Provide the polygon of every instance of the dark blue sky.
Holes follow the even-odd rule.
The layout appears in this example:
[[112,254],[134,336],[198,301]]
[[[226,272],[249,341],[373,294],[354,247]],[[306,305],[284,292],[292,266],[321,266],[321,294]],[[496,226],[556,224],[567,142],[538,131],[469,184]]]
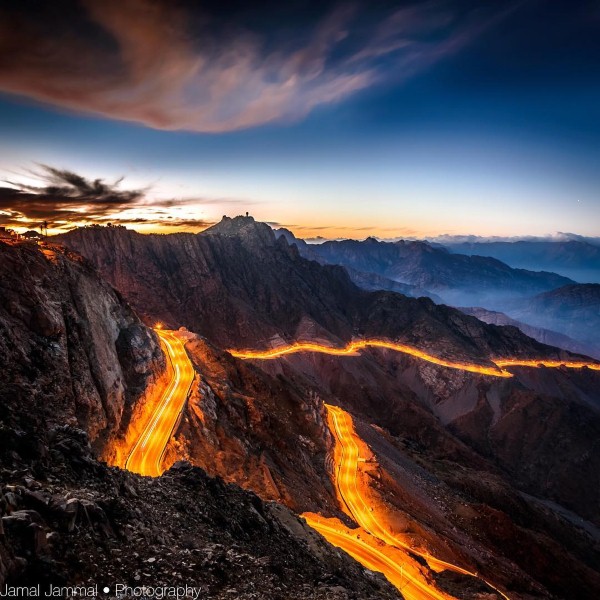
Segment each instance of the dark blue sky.
[[[10,180],[32,181],[24,171],[39,162],[70,169],[89,177],[126,178],[121,186],[151,187],[144,202],[116,207],[105,219],[148,219],[140,230],[160,227],[159,222],[203,223],[248,210],[258,218],[283,224],[303,236],[431,235],[440,234],[525,235],[567,231],[598,236],[600,232],[600,3],[596,2],[547,2],[487,3],[484,9],[470,2],[332,4],[292,3],[287,9],[231,4],[228,11],[190,2],[167,5],[158,13],[139,0],[135,11],[83,7],[74,2],[59,2],[50,13],[36,11],[32,2],[2,16],[0,28],[0,167]],[[9,197],[0,208],[13,224],[32,218],[22,203],[11,207]],[[48,217],[59,227],[61,219],[55,209]]]

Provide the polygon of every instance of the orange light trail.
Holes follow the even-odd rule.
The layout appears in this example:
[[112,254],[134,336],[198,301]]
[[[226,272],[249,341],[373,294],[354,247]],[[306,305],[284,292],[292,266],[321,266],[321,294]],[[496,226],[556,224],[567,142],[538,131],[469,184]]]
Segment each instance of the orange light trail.
[[536,360],[532,359],[525,360],[519,359],[496,359],[492,361],[500,368],[515,367],[530,367],[537,368],[541,367],[552,368],[557,368],[564,367],[572,369],[579,369],[586,368],[597,371],[600,371],[600,363],[577,361],[568,361],[541,359]]
[[567,361],[540,359],[490,359],[495,366],[487,366],[471,363],[456,362],[440,358],[408,345],[380,339],[364,339],[353,341],[344,347],[334,347],[312,342],[299,342],[292,344],[264,350],[228,350],[232,356],[243,359],[270,360],[291,354],[307,352],[320,353],[337,356],[347,356],[358,355],[360,350],[370,347],[376,347],[388,349],[412,356],[430,363],[449,368],[496,377],[507,378],[513,377],[513,374],[506,370],[507,367],[530,367],[537,368],[541,366],[552,368],[563,367],[578,369],[587,368],[600,371],[600,363],[580,361]]
[[[411,552],[425,559],[431,568],[438,571],[447,569],[461,574],[480,578],[477,574],[456,565],[436,558],[409,545],[391,533],[389,527],[379,519],[376,512],[368,504],[358,478],[358,467],[360,460],[360,438],[356,435],[350,415],[338,407],[327,405],[330,428],[339,446],[340,452],[336,467],[335,483],[345,510],[361,528],[385,544],[395,548]],[[409,578],[411,571],[407,568],[404,573],[419,590],[415,592],[412,586],[401,590],[408,599],[436,598],[450,598],[434,588],[418,573]],[[356,543],[350,535],[340,528],[329,525],[328,528],[316,527],[329,541],[347,550],[352,556],[361,557],[361,553],[356,554]],[[488,582],[482,579],[488,585],[508,600],[507,596]],[[392,583],[397,574],[393,572],[389,578]],[[387,572],[382,569],[376,569],[381,571],[388,576]],[[331,534],[331,529],[335,530],[335,535]],[[365,561],[363,565],[371,569]]]
[[173,375],[149,421],[133,448],[125,464],[126,469],[145,476],[158,477],[163,473],[162,460],[165,449],[180,415],[185,405],[188,393],[194,378],[194,370],[183,343],[173,332],[157,328],[155,330],[173,367]]
[[[317,515],[306,513],[302,516],[308,524],[322,535],[333,545],[343,550],[368,569],[383,573],[388,580],[400,591],[407,600],[452,600],[454,597],[437,590],[431,586],[418,570],[411,571],[402,564],[398,550],[387,548],[380,549],[375,545],[376,539],[368,543],[369,536],[362,531],[353,531],[346,528],[335,519],[324,519]],[[415,572],[422,576],[415,575]]]

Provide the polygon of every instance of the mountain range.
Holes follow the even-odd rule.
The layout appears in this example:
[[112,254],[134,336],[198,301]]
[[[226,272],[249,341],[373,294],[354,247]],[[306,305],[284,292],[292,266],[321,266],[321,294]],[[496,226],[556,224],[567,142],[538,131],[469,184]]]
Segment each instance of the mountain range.
[[[550,363],[591,360],[533,339],[515,327],[493,325],[426,297],[412,297],[385,289],[368,290],[354,282],[371,253],[349,273],[345,267],[304,255],[309,249],[249,217],[235,217],[197,234],[144,235],[119,227],[87,227],[43,242],[1,243],[2,409],[2,503],[8,535],[0,543],[1,571],[13,577],[39,577],[47,564],[60,581],[72,581],[76,571],[88,575],[99,562],[111,573],[186,573],[205,568],[208,597],[365,598],[401,597],[379,576],[370,575],[324,542],[295,515],[307,511],[349,523],[332,481],[336,442],[327,420],[328,405],[346,410],[370,456],[366,478],[397,532],[407,537],[414,548],[480,574],[477,591],[472,576],[421,567],[426,578],[456,598],[501,598],[487,580],[514,598],[596,598],[600,592],[599,526],[600,484],[600,400],[597,370],[515,365],[502,375],[494,362],[500,359],[533,359]],[[158,323],[177,332],[196,373],[191,392],[165,452],[166,474],[151,480],[101,464],[102,459],[114,464],[149,396],[166,372],[166,359],[151,328]],[[449,367],[385,347],[367,347],[347,355],[300,352],[273,359],[241,358],[235,350],[267,350],[302,341],[333,347],[372,338],[392,340],[457,366]],[[505,265],[465,258],[464,269],[481,269],[491,287],[514,276],[524,293],[564,282],[558,275],[515,272]],[[376,255],[387,255],[389,245],[367,240],[349,253],[364,258],[362,247],[374,245]],[[430,282],[451,275],[450,263],[443,263]],[[460,285],[475,277],[458,270]],[[484,374],[463,369],[466,364],[486,370]]]
[[251,218],[227,219],[199,234],[141,235],[123,228],[87,228],[75,230],[56,239],[92,262],[107,281],[119,290],[149,325],[159,321],[171,328],[182,325],[224,348],[266,347],[275,336],[290,341],[321,338],[335,342],[348,342],[354,335],[400,337],[408,343],[417,339],[423,348],[431,348],[448,357],[485,363],[485,358],[494,355],[545,354],[553,352],[517,332],[485,327],[481,322],[445,305],[437,305],[428,298],[413,298],[387,291],[367,291],[355,286],[344,267],[320,263],[302,257],[296,246],[277,236],[270,227]]
[[279,234],[287,238],[289,242],[296,244],[303,256],[327,264],[336,264],[363,273],[370,273],[437,294],[447,304],[468,306],[481,305],[491,308],[499,308],[507,298],[522,297],[551,290],[574,282],[567,278],[550,272],[537,272],[513,268],[498,260],[490,257],[454,254],[442,247],[437,247],[423,241],[408,241],[386,242],[371,238],[361,241],[352,240],[330,241],[310,245],[296,240],[289,231],[278,230]]
[[513,317],[536,326],[554,330],[588,344],[598,344],[598,333],[600,329],[600,284],[578,284],[566,286],[540,294],[526,300],[514,300],[506,304],[507,312]]
[[[409,289],[395,291],[414,296],[428,296],[438,303],[444,302],[456,306],[469,306],[481,316],[486,311],[506,313],[512,322],[490,319],[490,312],[485,320],[499,324],[512,324],[539,341],[552,340],[553,345],[572,350],[577,347],[595,355],[597,351],[598,315],[600,311],[600,301],[594,284],[576,284],[557,273],[523,270],[517,257],[527,257],[528,264],[537,269],[556,266],[558,271],[564,272],[564,268],[587,269],[592,280],[600,277],[599,246],[583,241],[540,241],[447,243],[447,248],[426,242],[412,241],[385,242],[370,238],[364,241],[346,240],[309,244],[294,237],[291,232],[281,229],[276,232],[297,247],[302,255],[325,264],[343,265],[357,284],[368,289],[391,289],[389,281],[401,282]],[[488,249],[497,249],[496,258],[473,254],[477,252],[485,253]],[[535,335],[532,328],[548,330]],[[511,265],[499,262],[497,258],[505,258]],[[461,251],[468,255],[456,254]]]
[[581,240],[559,240],[548,241],[541,240],[493,241],[477,241],[473,242],[457,241],[445,241],[441,242],[445,248],[454,253],[469,255],[476,255],[496,258],[515,268],[529,269],[537,271],[545,270],[555,272],[581,283],[600,283],[600,244],[597,239],[593,241]]
[[[561,348],[580,354],[591,356],[600,360],[600,348],[595,344],[596,340],[588,343],[578,341],[564,334],[552,330],[534,326],[514,319],[503,313],[489,310],[479,307],[460,308],[462,312],[474,316],[487,323],[504,326],[512,326],[517,328],[530,337],[542,343]],[[561,327],[556,321],[552,320],[551,325]],[[547,314],[543,319],[548,320]],[[564,325],[568,327],[568,321]],[[531,320],[534,320],[533,315]]]

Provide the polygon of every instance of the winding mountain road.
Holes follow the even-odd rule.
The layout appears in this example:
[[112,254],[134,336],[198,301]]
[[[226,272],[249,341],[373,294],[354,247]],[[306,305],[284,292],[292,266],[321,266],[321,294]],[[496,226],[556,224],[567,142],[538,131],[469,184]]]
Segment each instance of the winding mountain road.
[[440,600],[446,600],[453,597],[441,594],[436,596],[432,595],[432,588],[422,587],[420,596],[407,594],[405,589],[409,583],[415,582],[406,572],[403,566],[382,551],[363,540],[359,537],[335,527],[319,517],[315,515],[304,514],[303,517],[307,523],[324,537],[333,545],[343,550],[365,567],[370,570],[383,573],[390,582],[398,589],[402,591],[407,600],[414,600],[418,598],[426,600],[433,598]]
[[510,378],[514,375],[505,369],[512,367],[525,367],[538,368],[542,366],[550,368],[566,367],[576,369],[587,368],[600,371],[600,363],[588,361],[563,361],[551,359],[534,359],[506,358],[490,359],[494,366],[489,366],[472,363],[458,362],[440,358],[408,345],[381,339],[362,339],[350,342],[344,347],[334,347],[312,342],[299,342],[292,344],[264,350],[228,350],[233,356],[244,359],[267,360],[279,358],[286,355],[303,352],[312,352],[340,356],[348,356],[357,355],[361,349],[375,347],[388,349],[417,358],[424,361],[444,367],[496,377]]
[[[448,570],[481,579],[478,575],[459,566],[436,558],[429,554],[411,546],[392,534],[388,525],[378,516],[378,512],[365,497],[364,485],[359,481],[360,440],[354,430],[352,419],[348,413],[338,407],[326,404],[330,422],[330,426],[340,450],[336,468],[335,483],[343,503],[348,513],[362,529],[385,544],[392,547],[408,551],[425,559],[430,567],[435,571]],[[308,523],[316,529],[333,544],[345,550],[368,568],[374,568],[384,573],[389,580],[397,586],[398,569],[390,568],[390,560],[383,552],[375,550],[375,554],[364,556],[374,549],[364,544],[358,547],[355,537],[330,524],[325,525],[311,515],[304,515]],[[419,574],[407,566],[402,573],[403,586],[402,591],[403,595],[410,600],[439,600],[453,597],[439,591]],[[481,580],[507,600],[507,596],[484,579]]]
[[133,448],[125,464],[126,469],[139,474],[154,477],[160,476],[164,470],[162,466],[162,460],[166,447],[184,407],[194,376],[193,366],[185,350],[184,343],[171,331],[155,329],[171,364],[172,376],[161,397],[150,419]]

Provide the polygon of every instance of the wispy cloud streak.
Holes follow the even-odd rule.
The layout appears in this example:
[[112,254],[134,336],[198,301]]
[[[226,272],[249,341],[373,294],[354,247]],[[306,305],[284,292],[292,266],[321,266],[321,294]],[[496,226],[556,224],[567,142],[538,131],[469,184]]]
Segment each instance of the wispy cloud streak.
[[273,122],[288,122],[303,118],[317,106],[336,103],[385,79],[407,78],[465,45],[499,14],[488,11],[454,11],[444,0],[422,3],[367,19],[365,11],[359,4],[338,6],[288,40],[270,40],[264,31],[255,31],[240,25],[220,26],[208,15],[200,15],[178,7],[172,2],[141,0],[114,2],[83,0],[81,14],[58,25],[58,31],[39,21],[28,20],[11,11],[0,12],[0,89],[65,108],[138,123],[155,128],[216,133],[241,129]]

